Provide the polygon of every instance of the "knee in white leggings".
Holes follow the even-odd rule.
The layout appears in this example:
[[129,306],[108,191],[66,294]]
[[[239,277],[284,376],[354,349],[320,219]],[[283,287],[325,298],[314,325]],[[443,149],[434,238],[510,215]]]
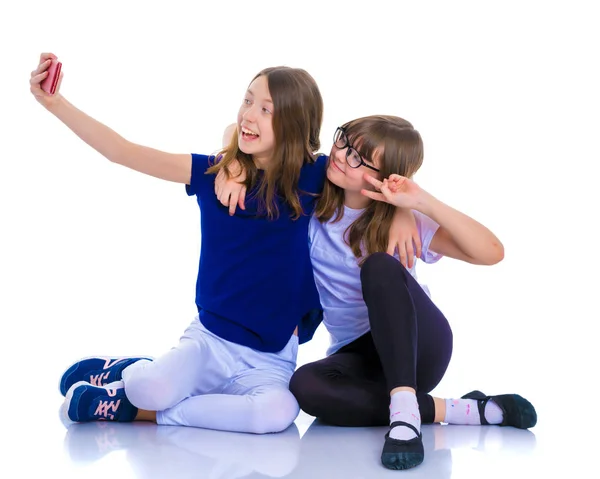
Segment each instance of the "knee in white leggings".
[[160,373],[150,361],[138,361],[123,371],[123,379],[125,387],[125,393],[132,404],[137,408],[150,411],[161,411],[173,407],[186,397],[186,393],[182,391],[182,385],[178,383],[179,376],[168,376]]
[[278,389],[255,394],[256,395],[249,395],[247,399],[251,402],[250,415],[250,426],[251,432],[258,434],[273,433],[280,432],[288,428],[294,421],[299,413],[299,406],[294,396],[289,390],[282,389]]

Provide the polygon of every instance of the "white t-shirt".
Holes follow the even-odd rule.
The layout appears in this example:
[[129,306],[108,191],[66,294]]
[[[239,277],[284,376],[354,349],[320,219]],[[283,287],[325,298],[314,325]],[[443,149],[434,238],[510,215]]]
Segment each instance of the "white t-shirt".
[[[344,206],[344,217],[338,222],[320,223],[314,215],[311,219],[309,226],[309,243],[311,260],[316,284],[324,312],[324,323],[331,337],[331,342],[326,355],[332,354],[342,347],[359,338],[370,330],[367,307],[363,299],[358,261],[344,240],[344,233],[349,226],[364,210],[351,209]],[[435,263],[442,256],[429,250],[430,243],[439,225],[422,213],[413,210],[422,246],[422,250],[420,259],[426,263]],[[416,279],[415,263],[409,272]],[[430,294],[426,286],[421,284],[426,293]]]

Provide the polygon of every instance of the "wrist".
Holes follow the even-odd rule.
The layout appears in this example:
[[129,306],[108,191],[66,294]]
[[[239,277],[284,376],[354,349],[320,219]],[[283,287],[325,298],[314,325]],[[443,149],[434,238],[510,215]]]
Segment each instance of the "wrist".
[[431,216],[431,212],[439,201],[432,195],[423,189],[418,197],[414,209],[427,216]]
[[65,100],[63,96],[59,93],[53,98],[52,97],[52,101],[46,103],[44,106],[48,112],[56,115],[57,111],[65,104]]

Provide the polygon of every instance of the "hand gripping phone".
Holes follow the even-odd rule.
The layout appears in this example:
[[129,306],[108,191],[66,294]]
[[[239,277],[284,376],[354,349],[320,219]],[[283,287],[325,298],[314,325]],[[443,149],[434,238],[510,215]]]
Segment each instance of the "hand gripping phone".
[[42,90],[52,95],[56,92],[56,90],[58,83],[62,66],[62,63],[54,59],[48,69],[48,74],[46,78],[41,82],[41,86]]

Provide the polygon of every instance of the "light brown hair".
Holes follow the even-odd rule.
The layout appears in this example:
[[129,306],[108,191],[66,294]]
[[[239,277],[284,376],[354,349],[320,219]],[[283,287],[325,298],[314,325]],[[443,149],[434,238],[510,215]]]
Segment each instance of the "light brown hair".
[[[280,66],[265,69],[258,73],[252,81],[263,75],[267,77],[269,91],[273,102],[273,113],[272,120],[275,142],[273,157],[256,191],[256,196],[262,208],[270,218],[277,218],[279,213],[275,199],[279,194],[294,212],[294,220],[303,214],[298,192],[298,182],[302,165],[315,162],[315,154],[320,147],[320,134],[323,112],[323,101],[318,87],[312,76],[302,69]],[[245,154],[239,149],[237,132],[228,146],[216,156],[221,159],[206,171],[210,174],[216,174],[222,167],[229,178],[231,175],[228,168],[232,161],[238,160],[246,174],[245,184],[249,193],[258,181],[258,170],[252,159],[252,155]]]
[[[343,124],[348,140],[363,158],[372,160],[377,158],[379,163],[379,179],[388,178],[392,173],[411,178],[423,163],[423,143],[420,135],[410,122],[396,116],[376,115],[357,119]],[[395,210],[395,206],[379,201],[371,201],[364,211],[345,231],[344,238],[361,264],[368,255],[377,252],[386,252],[388,244],[389,231]],[[344,212],[344,190],[327,180],[321,197],[318,202],[315,214],[320,222],[327,222],[335,215],[334,222],[341,220]]]

